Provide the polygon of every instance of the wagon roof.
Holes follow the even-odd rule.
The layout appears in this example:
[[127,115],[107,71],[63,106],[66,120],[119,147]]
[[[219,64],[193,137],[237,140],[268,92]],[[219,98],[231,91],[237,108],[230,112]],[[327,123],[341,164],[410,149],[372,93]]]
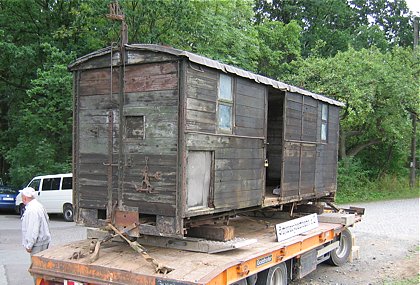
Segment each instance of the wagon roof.
[[[166,53],[180,57],[186,57],[189,61],[225,72],[237,75],[241,77],[250,79],[262,84],[271,86],[276,89],[302,94],[327,103],[342,107],[346,105],[341,102],[306,90],[295,86],[291,85],[260,75],[230,65],[224,64],[218,61],[186,51],[177,49],[170,47],[152,44],[128,44],[125,46],[127,50],[141,50]],[[81,57],[69,66],[70,70],[76,69],[78,65],[91,59],[97,57],[110,53],[112,47],[108,47]]]

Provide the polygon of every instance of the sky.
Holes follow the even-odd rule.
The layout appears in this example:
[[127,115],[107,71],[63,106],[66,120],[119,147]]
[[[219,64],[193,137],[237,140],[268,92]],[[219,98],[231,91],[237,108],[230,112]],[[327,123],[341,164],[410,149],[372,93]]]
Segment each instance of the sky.
[[420,16],[420,0],[406,0],[407,5],[411,11],[412,11],[414,15],[416,15]]

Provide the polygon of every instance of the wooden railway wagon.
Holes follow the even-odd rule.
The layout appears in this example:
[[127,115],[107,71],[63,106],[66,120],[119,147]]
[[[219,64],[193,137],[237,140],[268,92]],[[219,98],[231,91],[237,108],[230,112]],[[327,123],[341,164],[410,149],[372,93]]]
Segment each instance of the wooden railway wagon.
[[323,199],[334,199],[336,188],[337,154],[340,102],[317,94],[188,52],[158,45],[130,44],[121,49],[106,48],[81,57],[68,67],[74,73],[74,131],[73,160],[75,217],[77,222],[90,226],[101,226],[112,216],[113,209],[117,208],[138,216],[133,218],[124,214],[122,219],[139,219],[139,232],[145,234],[183,237],[187,228],[201,220],[229,215],[241,211]]

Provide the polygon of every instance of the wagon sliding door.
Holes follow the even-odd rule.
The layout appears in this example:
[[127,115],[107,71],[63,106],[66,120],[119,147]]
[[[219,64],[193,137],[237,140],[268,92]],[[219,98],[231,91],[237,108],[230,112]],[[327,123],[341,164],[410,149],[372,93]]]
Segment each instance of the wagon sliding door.
[[315,180],[317,149],[317,132],[318,104],[316,100],[310,97],[294,93],[286,93],[284,132],[284,143],[282,167],[281,192],[281,197],[284,202],[300,199],[315,197]]
[[189,151],[187,159],[187,204],[188,210],[200,208],[208,208],[212,202],[212,180],[213,152],[209,151]]

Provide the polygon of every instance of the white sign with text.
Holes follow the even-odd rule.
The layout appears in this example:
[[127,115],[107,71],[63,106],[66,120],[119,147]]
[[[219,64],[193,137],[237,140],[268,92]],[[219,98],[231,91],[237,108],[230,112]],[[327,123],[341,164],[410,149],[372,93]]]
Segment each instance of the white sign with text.
[[276,225],[276,233],[278,242],[283,241],[292,237],[313,229],[318,228],[318,221],[317,214],[312,214],[303,217],[294,219],[286,222],[281,223]]

